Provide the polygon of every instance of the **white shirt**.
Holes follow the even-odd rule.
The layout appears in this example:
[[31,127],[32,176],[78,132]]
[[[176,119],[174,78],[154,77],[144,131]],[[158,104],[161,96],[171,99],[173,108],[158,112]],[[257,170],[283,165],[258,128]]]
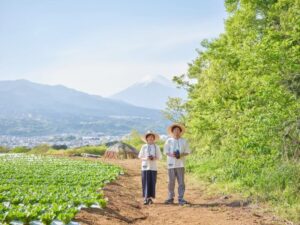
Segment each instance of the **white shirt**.
[[[156,160],[151,160],[147,157],[151,155],[159,160],[162,158],[161,152],[159,146],[154,144],[150,145],[146,144],[142,146],[138,157],[142,159],[142,163],[141,168],[143,170],[152,170],[157,171],[157,165]],[[146,158],[148,159],[144,159],[142,158]]]
[[[168,153],[172,154],[178,150],[179,150],[180,154],[187,153],[185,154],[189,154],[190,152],[189,146],[186,140],[182,138],[177,139],[173,138],[168,138],[165,143],[164,148],[164,154],[168,155],[166,154]],[[185,157],[180,157],[180,159],[178,159],[174,157],[167,156],[167,163],[168,169],[176,168],[180,168],[184,167]]]

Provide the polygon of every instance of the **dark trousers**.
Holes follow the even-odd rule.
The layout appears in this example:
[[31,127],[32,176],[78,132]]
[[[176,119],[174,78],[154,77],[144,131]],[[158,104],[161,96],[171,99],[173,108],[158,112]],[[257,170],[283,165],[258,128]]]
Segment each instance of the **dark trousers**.
[[151,198],[149,197],[155,198],[156,181],[157,179],[157,171],[149,170],[144,170],[146,171],[142,171],[142,187],[143,197],[146,198]]

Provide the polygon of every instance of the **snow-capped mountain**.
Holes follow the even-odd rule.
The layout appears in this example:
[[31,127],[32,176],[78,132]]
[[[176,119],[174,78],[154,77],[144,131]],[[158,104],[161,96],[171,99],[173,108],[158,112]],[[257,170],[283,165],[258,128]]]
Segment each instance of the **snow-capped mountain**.
[[140,81],[125,89],[111,96],[111,98],[123,101],[137,106],[156,109],[164,109],[169,96],[170,97],[179,97],[185,99],[187,94],[186,91],[177,88],[175,84],[170,80],[163,76],[159,75],[153,77],[149,76],[144,78]]
[[167,79],[166,77],[159,75],[155,76],[148,76],[144,77],[141,81],[138,82],[134,85],[142,85],[144,86],[151,85],[151,83],[157,83],[165,86],[174,88],[174,85],[172,81]]

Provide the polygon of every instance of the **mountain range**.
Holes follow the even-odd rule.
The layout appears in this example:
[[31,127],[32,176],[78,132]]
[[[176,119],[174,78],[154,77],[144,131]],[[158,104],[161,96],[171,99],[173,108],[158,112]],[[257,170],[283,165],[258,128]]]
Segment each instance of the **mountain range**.
[[43,135],[67,133],[82,133],[99,132],[110,135],[119,135],[128,133],[131,129],[136,129],[142,132],[151,129],[161,132],[165,131],[165,127],[168,122],[163,117],[159,110],[136,106],[130,104],[124,101],[87,94],[61,85],[54,86],[35,83],[25,80],[18,80],[14,81],[0,81],[0,135],[17,135],[24,136]]

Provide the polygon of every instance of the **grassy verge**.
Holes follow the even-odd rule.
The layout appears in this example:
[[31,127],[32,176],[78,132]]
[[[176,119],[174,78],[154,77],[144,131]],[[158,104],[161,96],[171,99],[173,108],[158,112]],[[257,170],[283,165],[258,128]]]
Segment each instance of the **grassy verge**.
[[11,149],[6,148],[4,147],[0,147],[0,153],[20,153],[49,155],[70,156],[78,156],[84,153],[102,156],[105,152],[107,148],[105,145],[93,146],[85,146],[77,148],[68,149],[64,149],[58,150],[51,148],[51,146],[44,144],[43,145],[39,145],[31,149],[26,147],[18,147]]
[[299,223],[300,221],[300,164],[296,162],[285,162],[279,159],[265,158],[261,159],[255,158],[256,159],[247,158],[243,159],[231,158],[225,155],[212,157],[204,156],[200,157],[196,155],[193,155],[188,158],[186,167],[187,171],[195,175],[197,179],[208,184],[209,190],[210,192],[228,194],[237,193],[256,202],[266,204],[271,211],[283,218]]

